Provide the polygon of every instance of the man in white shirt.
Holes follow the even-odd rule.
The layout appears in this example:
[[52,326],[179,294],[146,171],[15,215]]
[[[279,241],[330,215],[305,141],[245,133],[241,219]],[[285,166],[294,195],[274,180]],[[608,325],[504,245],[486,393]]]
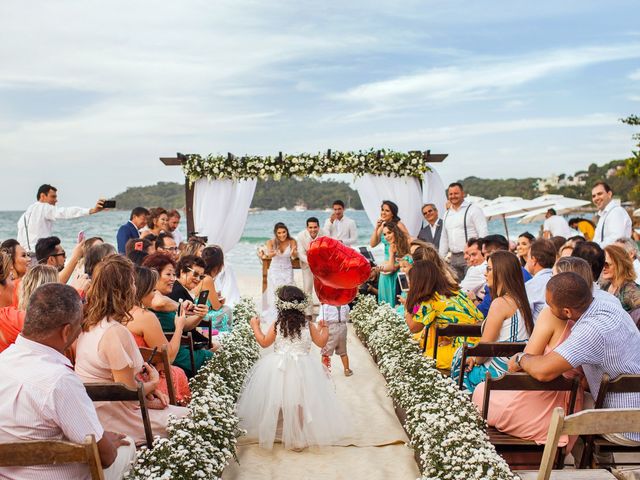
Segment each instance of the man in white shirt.
[[639,253],[637,243],[633,239],[629,238],[618,238],[615,243],[623,247],[626,251],[630,258],[633,263],[634,270],[636,274],[636,284],[640,279],[640,261],[638,258]]
[[446,251],[440,249],[441,244],[447,244],[446,240],[441,241],[443,236],[446,236],[446,232],[443,227],[443,221],[439,217],[437,208],[435,204],[425,204],[422,208],[423,217],[425,218],[426,222],[425,226],[420,231],[418,234],[419,239],[432,244],[438,249],[441,256],[446,255]]
[[69,207],[56,207],[57,199],[57,189],[51,185],[45,184],[40,186],[37,192],[37,202],[29,206],[19,219],[17,225],[18,230],[17,239],[20,244],[29,252],[34,252],[38,238],[51,237],[53,230],[53,224],[56,220],[63,219],[71,219],[96,213],[103,210],[103,204],[104,200],[100,199],[93,208]]
[[573,236],[573,232],[565,218],[557,214],[555,209],[551,208],[547,210],[543,227],[543,237],[548,239],[557,235],[566,239]]
[[468,293],[472,293],[475,297],[482,291],[486,281],[486,272],[487,264],[482,253],[482,239],[471,238],[467,243],[465,253],[465,257],[467,268],[466,274],[460,285],[461,289]]
[[489,234],[485,215],[480,208],[465,200],[465,194],[461,183],[456,182],[449,185],[447,192],[448,200],[451,206],[446,212],[443,220],[446,237],[441,239],[441,252],[450,253],[449,262],[460,280],[465,276],[467,266],[464,260],[464,251],[467,241],[472,238],[482,238]]
[[615,242],[619,237],[630,238],[632,233],[632,221],[625,209],[620,205],[613,202],[613,192],[608,184],[604,181],[600,181],[595,184],[592,189],[592,200],[594,204],[598,209],[598,213],[599,219],[595,231],[593,240],[603,248],[608,245]]
[[333,201],[333,214],[327,219],[323,228],[327,236],[334,238],[349,246],[353,246],[357,244],[357,230],[355,221],[345,216],[344,215],[344,202],[340,200]]
[[175,241],[178,246],[184,241],[184,237],[178,228],[181,218],[181,216],[177,209],[172,209],[167,212],[168,220],[167,224],[169,232],[167,233],[171,233]]
[[539,314],[546,305],[546,287],[548,282],[552,275],[552,269],[556,259],[556,251],[555,246],[551,240],[545,239],[540,239],[533,242],[527,257],[526,269],[534,276],[529,281],[525,283],[525,288],[529,302],[534,323],[536,321]]
[[313,310],[313,304],[317,304],[314,299],[314,290],[313,275],[307,261],[307,251],[311,243],[316,239],[325,235],[324,231],[319,228],[319,220],[315,217],[311,217],[306,220],[306,229],[299,232],[296,238],[298,249],[298,256],[300,263],[303,280],[303,289],[305,293],[312,301],[306,311],[306,315],[311,315]]
[[[93,435],[96,440],[101,461],[106,479],[121,479],[128,469],[135,456],[135,444],[123,435],[106,431],[100,423],[93,405],[80,378],[76,375],[70,362],[62,353],[72,344],[80,333],[83,316],[82,302],[75,289],[66,285],[53,283],[41,286],[32,295],[27,310],[23,330],[14,344],[0,354],[0,397],[4,400],[0,405],[0,442],[16,442],[40,440],[62,440],[83,444],[87,435]],[[86,464],[70,463],[23,467],[0,467],[0,477],[8,479],[32,480],[49,479],[88,479],[92,477]]]

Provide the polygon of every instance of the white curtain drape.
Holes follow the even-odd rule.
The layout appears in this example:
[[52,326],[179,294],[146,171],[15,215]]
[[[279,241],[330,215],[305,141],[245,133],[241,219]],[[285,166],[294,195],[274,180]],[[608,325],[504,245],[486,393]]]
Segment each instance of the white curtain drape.
[[413,177],[385,177],[366,174],[356,179],[355,185],[368,217],[374,226],[380,215],[380,208],[383,200],[390,200],[398,205],[399,215],[412,236],[417,236],[420,229],[422,220],[421,209],[423,196],[419,180]]
[[423,204],[432,203],[436,205],[440,218],[443,218],[445,212],[446,198],[446,189],[440,175],[431,166],[432,170],[424,174],[422,182],[422,194]]
[[[195,183],[194,190],[194,225],[197,232],[208,237],[208,243],[219,245],[226,254],[239,242],[245,226],[249,209],[257,183],[257,179],[239,181],[198,179]],[[224,272],[218,282],[223,295],[227,300],[226,304],[232,306],[232,299],[239,298],[239,291],[235,275],[229,264],[225,264]]]

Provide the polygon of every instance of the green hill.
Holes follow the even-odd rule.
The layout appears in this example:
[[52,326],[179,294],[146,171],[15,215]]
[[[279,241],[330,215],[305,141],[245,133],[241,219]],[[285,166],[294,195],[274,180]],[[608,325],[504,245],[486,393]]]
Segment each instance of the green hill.
[[[325,181],[314,179],[283,179],[279,181],[270,180],[258,182],[251,206],[255,208],[272,209],[283,207],[290,209],[299,203],[305,203],[309,209],[323,209],[331,206],[332,202],[337,199],[342,199],[346,205],[356,209],[362,209],[362,204],[358,195],[347,183],[329,180]],[[168,209],[175,208],[182,209],[185,205],[185,191],[184,184],[173,182],[160,182],[155,185],[132,187],[114,197],[118,208],[127,210],[140,206],[152,207],[161,206]]]

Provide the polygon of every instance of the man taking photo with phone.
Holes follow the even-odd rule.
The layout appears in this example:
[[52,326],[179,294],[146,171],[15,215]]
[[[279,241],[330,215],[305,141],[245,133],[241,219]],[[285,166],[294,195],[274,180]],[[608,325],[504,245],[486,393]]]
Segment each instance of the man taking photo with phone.
[[17,240],[28,252],[34,252],[38,239],[52,236],[54,221],[61,219],[69,219],[94,214],[104,209],[104,199],[99,199],[93,208],[69,207],[57,207],[57,189],[49,184],[45,184],[40,186],[37,192],[37,202],[30,205],[17,222],[18,231]]

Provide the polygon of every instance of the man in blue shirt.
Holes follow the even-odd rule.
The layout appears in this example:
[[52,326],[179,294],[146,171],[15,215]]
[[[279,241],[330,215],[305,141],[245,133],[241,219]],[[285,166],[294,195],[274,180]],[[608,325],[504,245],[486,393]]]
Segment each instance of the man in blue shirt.
[[149,211],[143,207],[137,207],[132,210],[129,222],[119,227],[117,234],[117,244],[118,252],[125,255],[125,246],[128,240],[132,239],[139,238],[139,230],[145,227],[147,223],[147,216],[149,215]]
[[552,275],[552,269],[556,259],[556,250],[555,246],[551,240],[543,239],[539,239],[532,243],[527,259],[527,271],[534,275],[532,279],[526,283],[525,287],[533,317],[534,324],[542,310],[546,305],[545,291],[547,283]]

